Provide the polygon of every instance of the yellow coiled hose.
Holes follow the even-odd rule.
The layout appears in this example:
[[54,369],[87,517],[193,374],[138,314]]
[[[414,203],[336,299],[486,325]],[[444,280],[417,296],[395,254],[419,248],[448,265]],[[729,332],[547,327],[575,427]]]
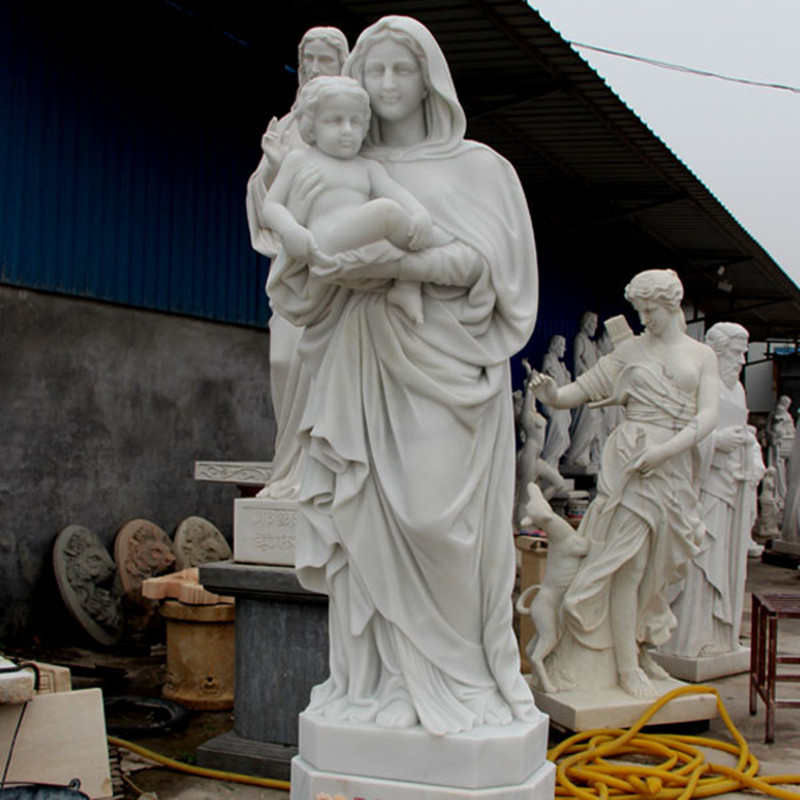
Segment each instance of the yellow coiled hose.
[[[598,729],[582,732],[567,738],[548,752],[548,758],[557,765],[555,797],[574,797],[583,800],[689,800],[749,789],[786,800],[799,800],[800,794],[772,784],[800,784],[800,775],[780,775],[757,778],[758,762],[732,721],[716,689],[708,686],[698,685],[678,688],[660,697],[630,729]],[[732,744],[700,736],[661,734],[646,734],[639,732],[663,706],[679,695],[700,694],[715,694],[719,713],[735,742]],[[700,747],[711,748],[737,756],[736,767],[708,763]],[[652,765],[610,761],[631,754],[651,756]]]
[[[557,765],[555,797],[574,797],[583,800],[685,800],[708,797],[748,789],[786,800],[800,800],[800,794],[779,788],[773,784],[800,784],[800,775],[757,776],[758,762],[727,712],[717,690],[708,686],[699,685],[678,688],[660,697],[630,729],[598,729],[582,732],[567,738],[548,752],[548,758]],[[659,710],[674,698],[686,694],[714,694],[717,699],[717,709],[736,744],[699,736],[640,733],[642,729]],[[167,767],[198,776],[288,790],[289,782],[249,776],[192,766],[167,758],[128,741],[109,736],[109,743],[134,751]],[[708,763],[700,747],[714,749],[737,756],[736,767]],[[656,765],[611,761],[629,755],[651,756]]]

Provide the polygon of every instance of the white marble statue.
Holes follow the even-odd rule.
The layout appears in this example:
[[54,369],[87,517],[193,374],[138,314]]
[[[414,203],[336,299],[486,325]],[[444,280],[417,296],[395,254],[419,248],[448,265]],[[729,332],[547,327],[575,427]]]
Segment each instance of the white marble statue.
[[778,400],[768,422],[767,433],[768,440],[767,457],[768,466],[775,468],[776,500],[780,509],[784,509],[788,485],[787,480],[787,463],[791,453],[795,435],[795,426],[789,411],[792,401],[788,395],[782,395]]
[[[296,546],[297,575],[304,587],[329,595],[330,679],[314,689],[306,718],[366,722],[393,729],[420,725],[438,735],[539,717],[520,671],[510,601],[516,563],[511,532],[515,459],[509,357],[527,343],[537,308],[536,256],[526,201],[513,167],[490,148],[464,139],[466,123],[443,53],[427,28],[409,17],[384,17],[362,33],[343,71],[366,88],[373,112],[362,155],[383,164],[392,179],[409,191],[452,240],[444,245],[401,254],[395,262],[371,261],[369,251],[338,258],[334,269],[280,251],[269,276],[268,291],[275,310],[303,331],[299,351],[313,382],[300,425],[304,456]],[[417,325],[387,297],[397,279],[421,282],[422,322]]]
[[[781,512],[776,501],[775,488],[775,467],[768,467],[762,480],[759,492],[757,528],[758,536],[763,539],[776,539],[781,536]],[[791,531],[786,529],[782,532],[793,541],[800,541],[800,536],[790,537]],[[784,512],[784,518],[788,512],[787,508]]]
[[[598,464],[599,454],[597,450],[597,442],[602,422],[602,411],[581,405],[573,410],[570,433],[570,444],[563,457],[563,463],[573,466],[586,467],[591,463]],[[593,368],[599,357],[597,346],[593,338],[597,330],[598,324],[597,314],[593,312],[586,312],[581,316],[579,330],[575,337],[573,345],[573,373],[576,378]]]
[[780,538],[784,541],[800,544],[800,419],[792,441],[792,450],[788,463],[788,467],[786,475],[787,487],[782,518]]
[[[561,458],[568,449],[570,441],[571,412],[567,409],[551,408],[542,403],[542,411],[548,422],[545,442],[542,453],[542,458],[557,470]],[[566,339],[560,335],[555,335],[550,340],[547,352],[543,358],[541,372],[552,377],[558,387],[571,383],[572,377],[563,361],[566,350]]]
[[563,408],[612,399],[625,407],[625,419],[609,438],[603,452],[596,499],[591,503],[578,531],[588,541],[588,550],[559,606],[563,633],[547,665],[548,677],[556,689],[575,683],[591,691],[618,686],[635,698],[646,699],[657,695],[650,679],[667,677],[654,661],[649,649],[667,642],[675,622],[665,593],[680,569],[697,554],[704,537],[696,478],[697,444],[716,427],[719,391],[714,350],[687,336],[681,306],[683,287],[673,270],[649,270],[636,275],[626,288],[625,296],[635,307],[645,328],[644,334],[620,342],[613,351],[567,386],[559,388],[550,377],[534,376],[538,397],[549,405]]
[[719,377],[719,417],[716,429],[699,446],[703,461],[700,488],[703,521],[707,534],[701,550],[688,564],[685,576],[677,587],[680,593],[671,606],[678,623],[670,639],[660,648],[664,653],[691,658],[717,656],[742,650],[739,640],[744,598],[747,557],[751,532],[756,516],[756,492],[765,470],[754,429],[747,424],[748,413],[744,388],[738,379],[748,348],[748,331],[737,323],[721,322],[711,327],[706,334],[706,343],[716,351]]
[[[520,433],[523,443],[517,455],[517,463],[515,501],[516,512],[514,521],[516,530],[522,530],[524,526],[522,519],[529,515],[526,509],[529,499],[527,487],[532,483],[542,488],[544,497],[548,499],[566,487],[564,480],[555,468],[541,457],[547,429],[547,419],[536,411],[536,398],[526,379],[526,387],[521,411],[518,418]],[[522,361],[530,377],[532,371],[527,360]]]
[[[277,434],[270,481],[258,495],[275,499],[295,499],[298,493],[301,450],[297,435],[300,421],[309,390],[310,379],[297,354],[302,328],[289,322],[273,307],[270,319],[270,372],[271,394],[277,427]],[[282,119],[272,118],[262,138],[262,157],[257,168],[248,181],[246,207],[252,246],[259,252],[272,258],[278,253],[280,242],[261,214],[264,200],[286,154],[295,149],[307,147],[299,135],[294,106]],[[298,48],[298,77],[300,88],[317,75],[339,75],[349,51],[345,35],[334,27],[315,27],[305,33]],[[313,197],[315,181],[311,175],[309,197]]]

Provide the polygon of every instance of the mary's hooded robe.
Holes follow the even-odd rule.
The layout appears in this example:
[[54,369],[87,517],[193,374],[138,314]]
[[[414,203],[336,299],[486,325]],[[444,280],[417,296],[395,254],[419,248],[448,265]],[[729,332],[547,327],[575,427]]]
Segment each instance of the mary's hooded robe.
[[374,120],[364,155],[376,159],[429,210],[434,223],[453,237],[452,243],[428,252],[410,277],[423,281],[424,324],[415,325],[385,299],[392,282],[367,263],[336,275],[278,256],[267,286],[273,303],[293,324],[306,326],[300,352],[314,377],[300,432],[306,453],[296,551],[297,574],[306,588],[330,594],[331,678],[315,689],[309,709],[340,719],[370,720],[396,700],[410,704],[427,730],[441,734],[538,714],[519,671],[518,652],[511,625],[514,558],[511,523],[515,464],[509,357],[526,343],[534,326],[537,304],[537,274],[533,235],[524,194],[511,164],[485,146],[464,140],[465,121],[444,56],[427,28],[409,17],[386,17],[363,32],[344,70],[363,82],[363,62],[368,49],[387,35],[411,47],[426,76],[426,140],[398,151],[381,145],[379,120]]

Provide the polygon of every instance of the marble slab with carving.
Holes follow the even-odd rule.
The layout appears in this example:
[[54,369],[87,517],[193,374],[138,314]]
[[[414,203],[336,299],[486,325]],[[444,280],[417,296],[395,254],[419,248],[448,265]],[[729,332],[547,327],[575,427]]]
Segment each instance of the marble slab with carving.
[[90,636],[103,645],[115,644],[122,636],[125,624],[122,606],[123,588],[119,580],[118,571],[113,559],[97,535],[86,528],[76,525],[69,525],[59,533],[54,544],[53,555],[53,567],[61,595],[70,613]]
[[231,483],[246,486],[262,486],[269,481],[272,474],[272,462],[234,462],[196,461],[194,467],[194,479],[200,481]]
[[295,540],[297,520],[297,502],[290,500],[275,500],[264,498],[242,498],[234,500],[234,542],[233,553],[234,561],[242,563],[287,566],[294,566]]

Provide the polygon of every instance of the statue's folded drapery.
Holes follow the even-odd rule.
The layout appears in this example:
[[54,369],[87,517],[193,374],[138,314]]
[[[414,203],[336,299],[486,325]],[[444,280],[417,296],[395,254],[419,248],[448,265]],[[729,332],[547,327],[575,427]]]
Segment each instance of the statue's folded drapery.
[[[402,152],[374,146],[363,153],[383,162],[392,177],[412,193],[429,211],[434,223],[453,238],[407,277],[423,281],[424,324],[416,325],[386,300],[391,281],[380,277],[380,265],[345,266],[338,272],[316,270],[278,255],[267,286],[273,304],[292,323],[305,326],[300,352],[313,380],[300,429],[305,455],[296,556],[298,574],[305,587],[331,595],[331,678],[314,691],[310,708],[335,718],[369,720],[395,699],[409,699],[424,726],[434,734],[462,730],[493,720],[499,707],[522,719],[537,714],[519,670],[517,648],[511,625],[514,561],[511,525],[515,462],[509,357],[526,343],[534,323],[537,300],[535,250],[526,201],[514,171],[506,161],[484,146],[463,140],[464,122],[439,47],[414,28],[411,32],[425,50],[432,91],[427,101],[428,139]],[[465,260],[480,265],[479,277],[467,279]]]
[[[697,449],[692,447],[667,460],[646,477],[633,467],[646,446],[664,442],[691,423],[697,412],[696,399],[679,388],[662,365],[643,352],[639,341],[626,348],[624,362],[614,353],[601,358],[597,366],[577,379],[592,401],[613,396],[625,406],[625,421],[610,434],[604,449],[596,500],[591,505],[579,529],[588,536],[589,550],[563,600],[561,612],[564,626],[585,647],[600,650],[613,647],[608,623],[609,595],[614,574],[645,545],[649,547],[648,561],[638,591],[637,642],[658,645],[666,641],[676,622],[667,602],[667,588],[683,566],[697,551],[703,535],[695,476],[699,465]],[[611,684],[616,683],[616,674],[608,676]]]

